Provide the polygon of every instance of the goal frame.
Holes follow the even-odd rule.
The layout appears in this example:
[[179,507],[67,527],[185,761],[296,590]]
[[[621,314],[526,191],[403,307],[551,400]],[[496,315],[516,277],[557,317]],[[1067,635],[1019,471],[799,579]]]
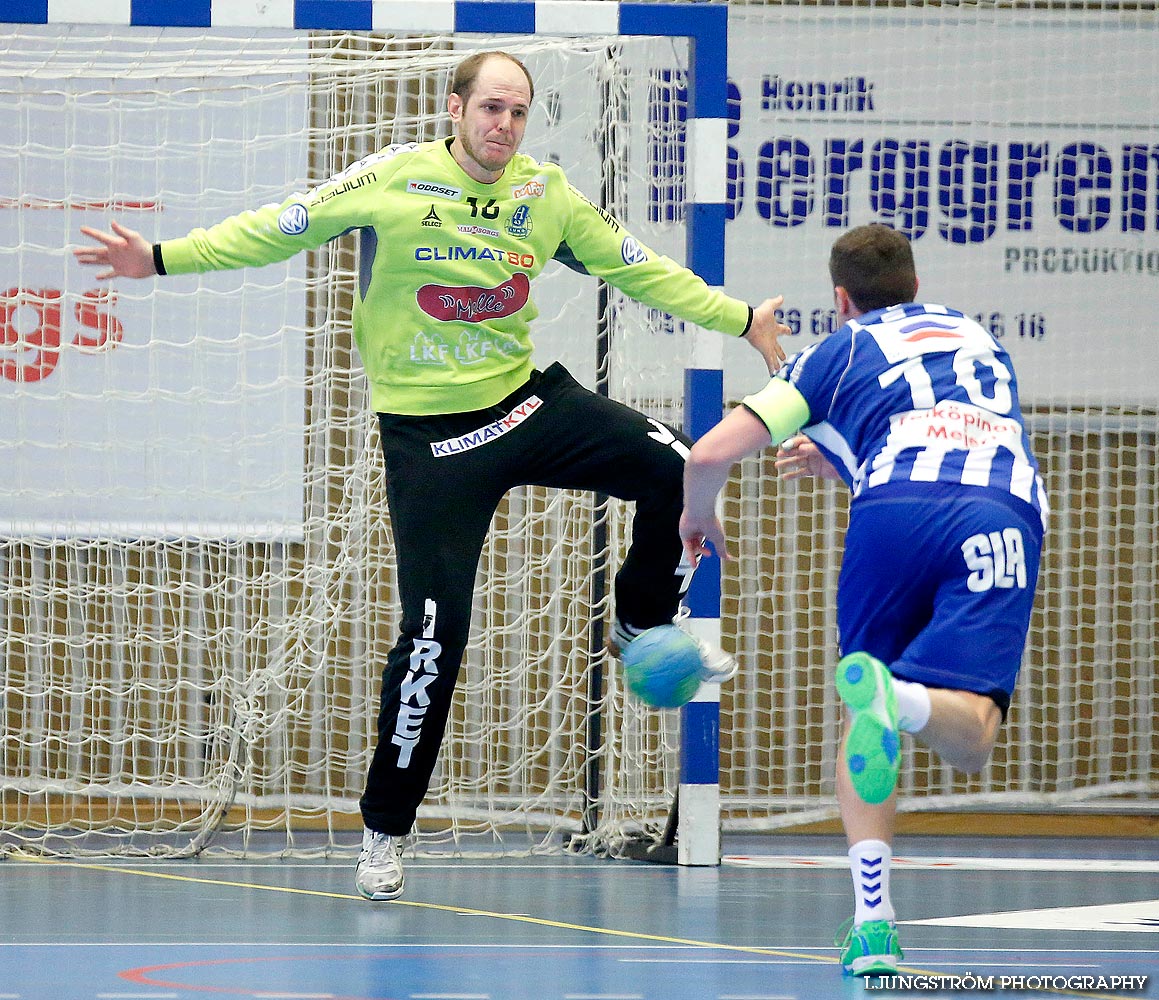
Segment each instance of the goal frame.
[[[726,5],[575,0],[276,0],[261,4],[252,0],[108,0],[99,11],[88,0],[8,0],[0,23],[39,25],[96,24],[127,27],[180,28],[256,28],[337,31],[584,36],[616,35],[685,38],[689,45],[688,102],[685,141],[685,264],[713,287],[725,284],[725,232],[727,208],[727,95],[728,9]],[[649,858],[698,867],[721,864],[719,766],[720,684],[707,682],[679,715],[679,785],[662,851],[645,853]],[[717,422],[723,413],[723,347],[718,336],[693,329],[692,365],[685,371],[685,431],[695,439]],[[687,598],[691,629],[714,642],[720,638],[720,563],[715,557],[702,560]],[[598,788],[590,787],[589,798],[598,808]],[[598,786],[598,774],[588,780]]]

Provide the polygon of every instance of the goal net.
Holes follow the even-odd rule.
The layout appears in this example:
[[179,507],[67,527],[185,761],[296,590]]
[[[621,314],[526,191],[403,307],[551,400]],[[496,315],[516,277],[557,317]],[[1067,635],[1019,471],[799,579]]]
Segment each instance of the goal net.
[[[1153,812],[1157,785],[1157,528],[1156,455],[1159,396],[1148,372],[1155,350],[1145,313],[1159,275],[1159,129],[1138,112],[1159,97],[1159,37],[1152,10],[1098,2],[1086,5],[875,5],[842,10],[822,5],[774,4],[731,8],[729,69],[736,100],[729,140],[734,179],[728,246],[729,290],[749,298],[771,282],[787,296],[790,348],[796,351],[828,333],[834,316],[825,266],[831,241],[847,226],[881,220],[913,240],[922,298],[972,312],[1007,347],[1019,375],[1021,399],[1053,509],[1031,629],[1013,705],[990,764],[973,779],[954,772],[907,740],[899,790],[900,810]],[[836,642],[835,593],[848,506],[844,488],[777,483],[770,453],[744,463],[727,502],[740,557],[726,568],[725,633],[735,638],[743,670],[723,694],[721,783],[726,828],[769,829],[830,817],[834,758],[841,723],[831,679]],[[1019,832],[1017,822],[996,820],[994,832]]]
[[[445,99],[450,69],[472,49],[502,47],[527,61],[538,90],[524,151],[564,164],[573,183],[619,215],[654,248],[683,256],[683,222],[650,216],[646,131],[676,117],[655,107],[680,95],[654,75],[683,72],[688,44],[682,40],[558,39],[105,29],[21,28],[2,42],[0,119],[14,140],[3,157],[2,268],[4,480],[0,487],[0,723],[0,833],[4,843],[53,852],[184,852],[213,847],[251,852],[350,848],[359,841],[358,803],[372,747],[380,675],[397,626],[393,556],[377,430],[349,330],[358,243],[353,235],[281,267],[101,286],[66,253],[84,224],[106,229],[113,218],[158,240],[306,189],[383,146],[447,135]],[[625,706],[599,638],[628,511],[587,494],[517,489],[500,508],[479,569],[476,618],[442,757],[418,824],[423,844],[555,846],[599,821],[593,793],[611,750],[606,737],[636,727],[640,743],[671,755],[672,723]],[[679,423],[683,339],[653,315],[554,264],[538,283],[537,364],[563,361],[579,379]]]
[[[474,48],[504,48],[527,61],[538,91],[524,151],[563,164],[571,181],[652,247],[684,259],[686,40],[19,27],[0,41],[0,120],[11,140],[0,157],[0,409],[5,427],[0,512],[0,846],[58,853],[347,852],[358,843],[358,802],[372,746],[380,673],[397,628],[393,556],[376,427],[348,325],[358,269],[355,236],[270,269],[101,285],[70,260],[81,226],[120,221],[158,240],[317,184],[378,147],[446,135],[445,88],[452,65]],[[797,350],[826,329],[825,253],[840,226],[876,219],[916,226],[905,194],[925,175],[931,220],[990,218],[964,184],[939,186],[938,150],[960,136],[969,151],[949,169],[982,169],[975,147],[999,145],[1001,230],[1017,207],[1040,212],[1004,252],[1050,249],[1139,255],[1135,273],[1090,274],[1065,286],[1073,315],[1056,303],[1062,274],[993,269],[993,246],[961,247],[931,231],[914,249],[937,248],[922,284],[1023,339],[1016,358],[1056,513],[1022,678],[999,751],[984,775],[966,781],[917,752],[903,784],[903,808],[1140,808],[1153,798],[1156,755],[1156,398],[1129,358],[1151,358],[1138,303],[1155,281],[1159,137],[1127,111],[1158,104],[1155,31],[1107,12],[1058,17],[1046,78],[1097,43],[1131,55],[1082,78],[1104,119],[1052,121],[1055,105],[1015,106],[1001,84],[1007,68],[983,13],[963,14],[980,42],[963,48],[958,74],[998,78],[957,109],[953,77],[938,82],[944,109],[881,107],[857,117],[859,79],[887,97],[888,31],[912,31],[921,43],[949,28],[916,9],[834,23],[803,7],[733,7],[729,70],[734,84],[727,289],[751,302],[784,291]],[[566,843],[614,852],[627,836],[663,827],[678,778],[678,714],[642,711],[626,697],[601,641],[632,510],[583,493],[517,489],[500,508],[479,568],[475,621],[440,762],[418,821],[417,842],[426,849],[556,850]],[[768,454],[736,470],[723,510],[739,559],[725,566],[722,631],[742,670],[721,694],[721,816],[727,830],[764,830],[833,815],[835,590],[847,501],[833,488],[777,484]],[[537,363],[564,362],[582,382],[679,425],[683,370],[695,353],[690,331],[554,266],[538,280]],[[1097,244],[1051,219],[1060,151],[1088,136],[1112,151],[1114,225]],[[761,384],[749,347],[725,345],[726,392],[732,401]],[[1091,327],[1074,320],[1111,312],[1118,341],[1101,369]],[[1016,202],[1009,158],[1017,141],[1042,178]],[[1082,153],[1081,201],[1099,201],[1101,159]],[[841,155],[853,180],[836,190],[830,179]],[[920,174],[927,138],[934,164]]]

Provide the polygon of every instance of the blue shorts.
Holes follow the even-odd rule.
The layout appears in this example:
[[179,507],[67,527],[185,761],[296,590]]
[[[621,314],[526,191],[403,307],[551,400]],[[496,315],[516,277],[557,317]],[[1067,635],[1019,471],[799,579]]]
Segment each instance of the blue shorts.
[[885,663],[896,676],[937,687],[976,692],[992,697],[1006,715],[1020,668],[1035,594],[1043,534],[1041,522],[1032,507],[999,491],[982,488],[946,489],[933,484],[917,487],[906,485],[876,487],[852,503],[838,590],[838,622],[843,655],[863,650]]

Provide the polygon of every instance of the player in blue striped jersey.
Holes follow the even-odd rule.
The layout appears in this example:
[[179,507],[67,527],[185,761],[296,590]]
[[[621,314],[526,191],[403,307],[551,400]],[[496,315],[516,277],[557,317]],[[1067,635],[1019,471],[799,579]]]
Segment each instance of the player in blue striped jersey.
[[984,328],[958,311],[935,305],[908,303],[851,318],[838,333],[796,355],[783,369],[783,378],[795,386],[810,406],[808,434],[856,496],[886,483],[937,483],[984,486],[1004,490],[1040,511],[1043,506],[1042,488],[1021,417],[1015,380],[1009,356]]
[[834,243],[829,264],[841,329],[790,359],[764,389],[746,399],[694,445],[686,465],[681,536],[689,557],[727,548],[714,503],[736,461],[771,444],[780,445],[776,466],[785,479],[810,474],[844,479],[853,494],[837,597],[841,654],[835,684],[847,711],[837,775],[838,798],[855,886],[855,916],[840,942],[845,973],[865,976],[893,971],[902,956],[888,887],[902,732],[910,733],[955,768],[974,774],[988,761],[1005,717],[1019,671],[1034,597],[1048,505],[1019,407],[1017,383],[1009,356],[984,328],[954,309],[915,302],[918,283],[909,240],[886,226],[870,225],[851,229]]

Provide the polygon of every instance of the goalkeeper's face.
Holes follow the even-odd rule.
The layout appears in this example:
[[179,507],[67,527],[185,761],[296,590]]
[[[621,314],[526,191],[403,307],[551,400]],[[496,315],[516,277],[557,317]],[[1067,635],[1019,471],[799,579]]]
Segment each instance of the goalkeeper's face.
[[518,65],[503,57],[495,57],[484,62],[465,103],[457,94],[450,94],[448,108],[456,129],[456,137],[452,145],[452,153],[467,173],[475,179],[487,183],[497,180],[520,146],[525,132],[530,102],[530,90],[526,76]]

